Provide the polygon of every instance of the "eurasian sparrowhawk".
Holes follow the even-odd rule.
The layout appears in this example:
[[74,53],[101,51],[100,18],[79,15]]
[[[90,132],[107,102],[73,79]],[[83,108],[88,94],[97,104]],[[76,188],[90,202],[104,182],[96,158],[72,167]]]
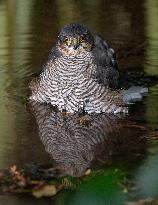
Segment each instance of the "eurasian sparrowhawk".
[[79,24],[71,24],[63,27],[59,35],[56,44],[53,48],[46,64],[44,67],[42,72],[39,77],[34,79],[31,83],[30,86],[32,93],[30,99],[39,102],[46,102],[58,107],[59,110],[65,110],[69,112],[73,112],[81,110],[85,110],[89,113],[94,112],[100,113],[101,112],[111,113],[128,112],[124,102],[123,97],[121,92],[114,89],[117,87],[119,74],[117,67],[116,55],[113,49],[99,36],[90,32],[88,28]]

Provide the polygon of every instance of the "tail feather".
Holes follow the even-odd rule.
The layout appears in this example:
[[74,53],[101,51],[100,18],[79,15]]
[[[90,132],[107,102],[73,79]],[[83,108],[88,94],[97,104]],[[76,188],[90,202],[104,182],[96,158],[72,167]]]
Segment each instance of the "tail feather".
[[141,101],[143,97],[147,95],[148,91],[148,88],[147,87],[139,86],[132,86],[126,90],[125,89],[121,90],[121,92],[123,99],[124,103],[128,104],[136,102]]

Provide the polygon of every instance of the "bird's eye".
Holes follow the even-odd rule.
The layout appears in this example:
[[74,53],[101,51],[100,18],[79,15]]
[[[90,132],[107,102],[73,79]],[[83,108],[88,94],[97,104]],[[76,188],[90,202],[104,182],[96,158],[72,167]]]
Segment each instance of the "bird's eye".
[[70,43],[71,41],[72,40],[68,37],[66,37],[65,40],[66,43]]
[[86,39],[85,36],[80,36],[80,40],[81,44],[83,41],[84,43]]

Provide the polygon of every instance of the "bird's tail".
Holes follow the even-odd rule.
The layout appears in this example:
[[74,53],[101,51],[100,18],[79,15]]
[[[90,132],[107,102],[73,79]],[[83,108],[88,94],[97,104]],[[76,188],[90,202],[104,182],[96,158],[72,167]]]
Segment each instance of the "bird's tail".
[[143,97],[147,95],[148,91],[148,88],[147,87],[139,86],[132,86],[126,90],[125,89],[121,90],[121,92],[123,99],[124,103],[129,104],[136,102],[141,101]]

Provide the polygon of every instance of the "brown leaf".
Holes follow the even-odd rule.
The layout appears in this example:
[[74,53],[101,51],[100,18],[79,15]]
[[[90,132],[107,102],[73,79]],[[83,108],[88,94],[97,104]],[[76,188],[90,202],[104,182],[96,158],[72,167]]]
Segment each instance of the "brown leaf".
[[12,165],[10,168],[10,172],[13,176],[14,175],[18,174],[17,170],[17,166],[16,165]]
[[27,177],[23,176],[23,175],[19,170],[18,172],[17,167],[18,166],[14,165],[10,167],[10,172],[13,178],[14,183],[16,184],[21,188],[25,187],[28,183],[28,181]]
[[85,173],[86,176],[91,174],[91,169],[87,169]]
[[57,190],[55,186],[53,185],[46,185],[41,188],[36,190],[34,190],[32,191],[32,195],[37,198],[45,197],[49,197],[54,196],[57,192]]

